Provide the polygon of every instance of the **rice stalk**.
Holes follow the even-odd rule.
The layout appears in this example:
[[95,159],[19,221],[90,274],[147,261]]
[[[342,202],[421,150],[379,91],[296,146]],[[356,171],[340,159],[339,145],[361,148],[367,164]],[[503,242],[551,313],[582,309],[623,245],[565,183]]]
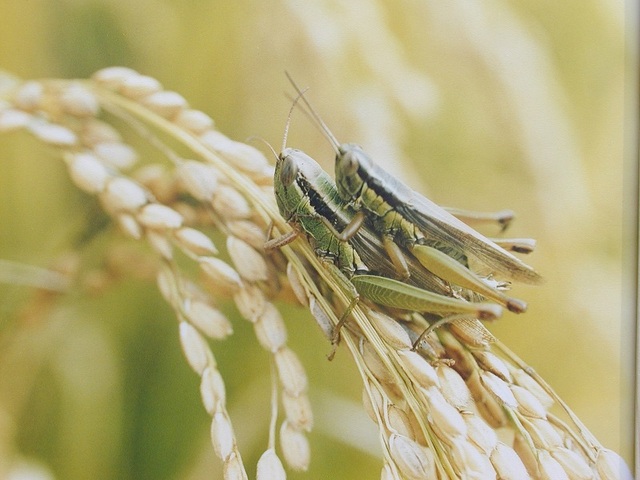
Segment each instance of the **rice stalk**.
[[[232,299],[241,316],[253,325],[257,343],[272,356],[272,416],[267,447],[258,465],[258,478],[286,478],[278,450],[290,470],[308,469],[311,451],[306,435],[313,426],[306,371],[295,353],[287,345],[286,325],[272,301],[279,290],[289,290],[308,308],[328,337],[351,298],[332,278],[306,242],[299,241],[285,247],[272,259],[262,251],[268,225],[279,235],[289,230],[277,211],[272,192],[272,168],[257,149],[224,136],[205,113],[190,108],[181,94],[164,90],[158,81],[126,68],[114,67],[99,71],[89,80],[5,81],[1,90],[0,133],[23,128],[42,142],[58,150],[76,187],[98,198],[102,207],[127,237],[147,243],[157,256],[157,285],[163,297],[176,313],[180,343],[187,363],[199,377],[202,402],[211,419],[211,444],[223,467],[225,479],[248,478],[227,406],[224,382],[209,340],[222,340],[232,334],[233,326],[216,305],[219,300]],[[511,478],[632,478],[619,456],[603,447],[542,379],[495,338],[477,320],[469,319],[432,330],[419,351],[413,351],[413,340],[428,323],[420,314],[394,315],[376,307],[359,304],[340,334],[362,377],[364,406],[377,426],[383,461],[381,478]],[[121,135],[108,121],[117,117],[158,151],[163,161],[132,172],[139,154],[122,140]],[[213,228],[226,238],[225,250],[231,262],[219,257],[219,249],[207,234]],[[277,443],[275,434],[280,408],[283,414]],[[177,151],[189,151],[188,159]]]

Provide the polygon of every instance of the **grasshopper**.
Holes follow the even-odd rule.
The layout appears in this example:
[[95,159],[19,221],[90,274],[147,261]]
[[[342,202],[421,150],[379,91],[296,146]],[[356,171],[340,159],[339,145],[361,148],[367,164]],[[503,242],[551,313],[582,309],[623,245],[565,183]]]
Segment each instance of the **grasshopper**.
[[[463,314],[485,320],[495,319],[501,315],[501,306],[492,303],[467,301],[463,299],[446,296],[447,288],[441,280],[413,262],[410,263],[412,285],[387,277],[395,271],[391,259],[379,253],[384,250],[378,236],[363,222],[347,243],[336,238],[335,229],[343,229],[357,217],[356,212],[341,201],[332,178],[310,157],[300,150],[284,147],[277,160],[274,176],[274,185],[276,200],[281,214],[292,227],[292,231],[265,244],[265,250],[281,247],[291,242],[302,234],[306,235],[316,254],[328,267],[333,277],[350,291],[353,299],[337,325],[333,335],[335,342],[340,327],[358,302],[360,295],[375,303],[389,307],[406,310],[428,312],[445,316]],[[362,257],[368,259],[366,264]]]
[[[476,292],[505,306],[510,310],[517,313],[525,312],[527,305],[521,300],[509,297],[502,291],[469,269],[469,256],[479,262],[492,274],[501,279],[537,283],[541,281],[541,276],[530,267],[497,244],[488,239],[444,209],[413,190],[379,166],[356,144],[340,144],[304,96],[293,80],[288,77],[314,118],[336,151],[335,175],[338,195],[343,202],[357,212],[364,212],[371,222],[375,231],[381,235],[383,244],[396,269],[405,278],[411,275],[406,263],[406,258],[399,246],[407,248],[426,269],[448,282]],[[507,245],[515,251],[527,252],[533,249],[534,243],[526,239],[508,240]],[[349,225],[341,232],[337,232],[337,238],[347,242],[357,229],[357,222],[362,223],[356,215],[356,224]]]

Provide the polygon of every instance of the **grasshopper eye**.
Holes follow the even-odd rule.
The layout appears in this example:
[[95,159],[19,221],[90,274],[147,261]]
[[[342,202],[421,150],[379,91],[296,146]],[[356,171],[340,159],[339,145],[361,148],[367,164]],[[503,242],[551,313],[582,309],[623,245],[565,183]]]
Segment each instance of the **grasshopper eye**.
[[283,162],[280,173],[280,182],[286,186],[290,186],[294,181],[298,173],[298,168],[296,164],[292,160],[290,156],[283,157]]

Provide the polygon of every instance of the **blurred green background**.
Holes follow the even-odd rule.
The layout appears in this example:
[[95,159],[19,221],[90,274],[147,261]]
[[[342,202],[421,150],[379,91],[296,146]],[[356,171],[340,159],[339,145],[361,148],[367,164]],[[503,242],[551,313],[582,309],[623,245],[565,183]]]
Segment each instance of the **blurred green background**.
[[[529,300],[529,313],[519,316],[508,314],[490,329],[554,387],[603,444],[633,461],[634,329],[633,307],[636,297],[633,262],[637,205],[633,151],[636,136],[635,31],[632,2],[596,1],[471,1],[421,2],[404,0],[226,1],[4,1],[0,1],[0,67],[23,78],[86,77],[105,66],[124,65],[156,78],[213,117],[220,131],[239,141],[255,134],[279,147],[289,107],[285,70],[292,74],[340,140],[359,142],[381,163],[440,204],[479,210],[514,209],[519,216],[508,235],[537,237],[538,249],[528,260],[547,280],[541,287],[515,287],[516,296]],[[23,457],[30,467],[59,478],[218,479],[219,469],[208,439],[209,420],[199,401],[198,380],[182,360],[174,317],[150,281],[131,275],[97,296],[72,294],[59,299],[37,323],[19,315],[32,294],[18,283],[0,284],[0,463]],[[72,187],[60,159],[23,133],[0,135],[0,259],[44,267],[74,246],[85,224],[98,215],[97,205]],[[313,457],[310,472],[289,478],[378,478],[381,462],[376,456],[375,427],[360,410],[360,384],[346,349],[331,364],[325,360],[330,348],[306,311],[291,308],[286,315],[293,348],[300,354],[309,374],[317,424],[310,437]],[[246,465],[251,469],[266,446],[269,393],[267,354],[256,345],[250,326],[235,318],[235,336],[213,347],[229,389],[228,402]],[[333,157],[327,143],[302,115],[295,113],[288,145],[304,149],[331,170]],[[82,244],[82,262],[97,264],[119,235],[105,232]]]

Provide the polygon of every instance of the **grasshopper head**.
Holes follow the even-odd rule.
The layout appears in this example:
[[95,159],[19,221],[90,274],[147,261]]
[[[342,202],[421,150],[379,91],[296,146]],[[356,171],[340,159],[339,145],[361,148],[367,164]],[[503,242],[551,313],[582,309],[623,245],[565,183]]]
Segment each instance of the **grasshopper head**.
[[274,175],[274,191],[277,204],[281,215],[288,220],[292,217],[295,207],[299,200],[295,185],[295,180],[297,173],[297,166],[295,158],[297,150],[290,148],[285,148],[278,157],[275,168]]
[[315,184],[320,178],[327,175],[318,163],[312,158],[301,150],[290,148],[285,148],[279,157],[274,179],[276,187],[281,184],[287,187],[292,186],[296,180],[304,180],[308,183]]
[[298,215],[309,214],[308,208],[310,192],[319,192],[324,196],[325,185],[331,182],[330,178],[317,162],[300,150],[286,147],[279,156],[274,173],[274,188],[276,199],[281,215],[288,220]]
[[336,182],[339,195],[345,201],[354,202],[359,199],[364,183],[360,173],[362,167],[372,162],[359,145],[353,144],[343,144],[338,147],[338,152],[336,156],[335,169]]
[[297,159],[301,151],[290,148],[285,148],[281,153],[278,158],[274,175],[274,185],[276,189],[281,188],[287,188],[291,186],[295,180],[298,170],[298,163]]

